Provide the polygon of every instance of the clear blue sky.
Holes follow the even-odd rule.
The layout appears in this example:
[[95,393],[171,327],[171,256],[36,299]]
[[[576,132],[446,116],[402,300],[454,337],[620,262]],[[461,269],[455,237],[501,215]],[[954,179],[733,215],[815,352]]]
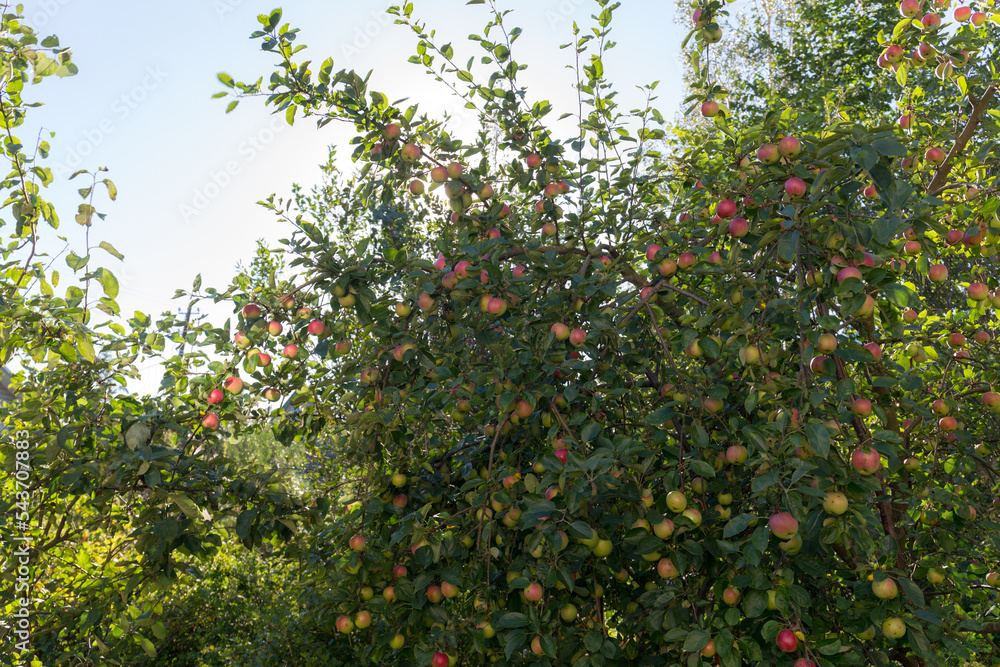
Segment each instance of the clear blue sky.
[[[73,221],[80,181],[64,181],[77,168],[107,167],[119,190],[118,202],[97,202],[108,219],[94,223],[90,241],[110,240],[125,256],[124,264],[96,253],[94,257],[118,275],[122,289],[118,300],[126,317],[136,310],[155,314],[181,306],[171,298],[176,287],[189,287],[195,274],[202,273],[206,284],[225,288],[238,262],[251,258],[257,238],[275,240],[291,233],[254,203],[272,193],[287,195],[293,183],[315,184],[330,143],[345,144],[350,128],[331,125],[319,131],[310,120],[290,128],[269,115],[260,101],[245,100],[232,115],[224,114],[226,101],[209,99],[222,88],[215,75],[223,70],[244,81],[270,74],[274,60],[247,37],[257,27],[256,16],[281,5],[285,20],[302,29],[300,40],[310,46],[302,60],[320,61],[332,55],[336,69],[374,70],[372,86],[393,100],[408,97],[430,110],[457,110],[461,107],[415,65],[405,62],[415,48],[414,34],[384,16],[389,0],[322,2],[291,0],[280,5],[248,0],[205,0],[158,3],[118,0],[36,0],[24,4],[25,20],[44,34],[57,34],[64,46],[71,46],[80,74],[64,80],[51,79],[27,91],[27,99],[45,102],[19,134],[26,146],[32,144],[40,126],[55,133],[49,165],[62,180],[48,195],[59,205],[63,233],[79,251],[80,229]],[[686,32],[673,22],[674,3],[661,0],[625,0],[615,15],[613,38],[619,43],[606,60],[605,69],[621,94],[621,107],[628,110],[642,103],[635,86],[660,80],[658,108],[669,118],[677,109],[682,96],[680,42]],[[588,25],[597,5],[591,0],[497,0],[500,7],[515,10],[506,22],[524,28],[515,57],[531,65],[523,77],[533,98],[551,100],[559,113],[573,110],[572,51],[557,48],[571,39],[572,21]],[[415,15],[437,31],[440,43],[453,42],[459,63],[481,52],[465,38],[480,30],[489,11],[483,6],[466,7],[464,0],[415,0]],[[70,272],[61,258],[56,264],[64,276]],[[48,250],[62,248],[49,234]],[[237,175],[223,175],[228,165]]]

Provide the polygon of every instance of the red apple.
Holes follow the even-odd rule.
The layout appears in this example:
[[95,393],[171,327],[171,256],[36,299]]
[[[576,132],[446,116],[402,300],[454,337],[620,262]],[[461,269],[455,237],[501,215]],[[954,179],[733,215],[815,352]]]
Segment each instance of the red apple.
[[240,394],[243,390],[244,384],[241,378],[233,376],[228,378],[224,381],[223,386],[226,390],[233,394]]
[[730,199],[723,199],[718,203],[716,212],[722,219],[730,219],[736,214],[737,208],[735,202]]
[[246,319],[258,319],[261,315],[261,309],[258,304],[250,303],[245,305],[243,309],[243,314]]
[[748,221],[742,218],[733,218],[729,224],[728,230],[730,235],[736,238],[742,238],[747,235],[749,229],[749,225]]
[[805,195],[807,191],[807,185],[804,180],[797,176],[788,179],[785,183],[784,188],[787,194],[794,199],[799,198]]
[[219,427],[220,423],[219,417],[214,413],[208,413],[202,418],[201,423],[203,427],[211,430],[215,430]]
[[210,391],[207,398],[207,404],[214,405],[222,403],[225,397],[224,392],[220,389],[217,388]]
[[801,152],[802,148],[801,141],[797,138],[793,136],[786,136],[779,141],[778,146],[778,150],[783,157],[790,159],[796,158]]
[[783,652],[790,653],[796,650],[798,643],[798,639],[792,631],[788,629],[783,629],[778,633],[776,642],[779,649]]
[[781,512],[773,515],[769,520],[768,524],[770,529],[775,536],[782,540],[787,540],[793,537],[798,532],[798,522],[789,512]]
[[772,143],[766,143],[759,148],[757,152],[758,161],[768,165],[777,163],[781,158],[778,146]]
[[861,475],[869,475],[873,474],[881,468],[881,457],[878,451],[868,448],[860,448],[853,451],[851,460],[852,465]]

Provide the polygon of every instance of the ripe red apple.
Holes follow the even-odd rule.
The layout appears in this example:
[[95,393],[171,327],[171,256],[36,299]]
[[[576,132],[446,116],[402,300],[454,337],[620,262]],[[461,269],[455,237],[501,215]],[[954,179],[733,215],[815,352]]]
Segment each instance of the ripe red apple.
[[815,663],[805,658],[798,658],[793,665],[793,667],[815,667]]
[[992,340],[991,336],[988,332],[984,331],[979,331],[974,334],[974,338],[975,342],[981,345],[985,345],[989,344]]
[[810,361],[810,370],[817,375],[825,373],[825,364],[829,359],[830,357],[823,355],[813,357]]
[[816,349],[823,354],[829,354],[836,350],[838,343],[836,338],[833,334],[825,333],[818,337],[816,345]]
[[872,403],[867,399],[863,398],[859,398],[852,402],[851,408],[853,413],[858,416],[864,418],[869,416],[872,412]]
[[246,319],[258,319],[261,315],[261,309],[259,305],[253,303],[249,303],[243,307],[243,314]]
[[418,298],[417,304],[420,309],[425,312],[429,311],[434,308],[435,304],[435,299],[426,292],[421,292]]
[[367,540],[363,535],[356,535],[349,539],[349,545],[350,549],[356,551],[360,551],[364,550]]
[[209,392],[207,399],[207,403],[211,405],[215,405],[219,404],[223,402],[225,397],[224,393],[221,389],[215,388]]
[[320,336],[326,331],[326,327],[325,323],[320,320],[314,320],[309,323],[307,329],[309,334],[315,336]]
[[718,203],[716,212],[722,219],[730,219],[736,214],[737,210],[735,202],[730,199],[723,199]]
[[357,613],[354,623],[356,627],[360,629],[365,629],[371,626],[372,620],[371,614],[366,610],[362,610]]
[[247,349],[251,344],[251,340],[246,335],[244,331],[238,331],[234,336],[234,344],[240,349]]
[[291,359],[297,358],[298,352],[298,346],[294,344],[289,344],[283,348],[283,354],[286,358]]
[[542,159],[540,155],[536,154],[532,154],[526,157],[526,164],[529,169],[538,169],[542,163]]
[[946,416],[941,418],[938,422],[938,426],[942,430],[946,432],[951,432],[957,429],[958,425],[957,421],[954,417]]
[[208,413],[202,418],[201,423],[203,427],[211,430],[215,430],[219,427],[220,423],[219,417],[214,413]]
[[981,400],[982,404],[989,409],[995,411],[1000,411],[1000,393],[992,391],[987,391],[982,395]]
[[946,157],[945,151],[938,147],[930,147],[925,153],[924,157],[927,162],[935,166],[937,166],[943,163]]
[[869,475],[873,474],[881,468],[881,457],[878,451],[870,448],[857,448],[852,454],[851,462],[853,467],[862,475]]
[[536,582],[534,582],[524,589],[524,594],[526,599],[531,602],[538,602],[543,598],[544,591],[541,585]]
[[929,13],[922,16],[921,22],[926,30],[934,30],[940,27],[941,21],[940,16],[935,13]]
[[868,351],[872,355],[876,361],[880,360],[882,357],[882,352],[881,347],[876,343],[872,342],[864,345],[864,349]]
[[241,378],[233,376],[228,378],[224,381],[223,386],[226,390],[233,394],[240,394],[244,388],[244,384]]
[[281,392],[277,388],[271,387],[264,390],[263,395],[265,399],[271,402],[275,402],[281,398]]
[[786,136],[779,141],[778,146],[778,150],[783,157],[790,159],[794,159],[801,153],[802,147],[801,141],[797,138],[793,136]]
[[967,289],[967,291],[969,298],[974,301],[983,301],[988,298],[989,294],[987,286],[981,282],[972,282]]
[[770,529],[775,536],[782,540],[787,540],[796,535],[798,528],[798,522],[789,512],[781,512],[773,515],[769,520],[768,524]]
[[729,586],[723,591],[722,598],[725,603],[729,606],[735,606],[739,601],[741,596],[740,591],[732,586]]
[[851,266],[845,267],[839,270],[837,274],[837,278],[838,284],[842,284],[846,280],[850,278],[862,279],[862,273],[858,268]]
[[971,19],[971,23],[976,27],[980,27],[986,23],[988,16],[983,12],[977,11],[972,14]]
[[503,315],[506,311],[508,306],[506,300],[498,297],[489,298],[487,305],[487,312],[492,315],[499,316]]
[[972,9],[967,6],[962,6],[957,8],[954,13],[954,18],[956,21],[964,23],[969,21],[972,15]]
[[431,667],[449,667],[449,659],[448,655],[443,653],[438,652],[434,653],[431,659]]
[[719,104],[713,100],[707,100],[701,106],[701,113],[703,117],[712,118],[716,117],[719,112]]
[[580,328],[576,328],[571,331],[569,337],[569,342],[576,347],[580,347],[585,342],[587,334],[585,330]]
[[441,587],[437,585],[432,585],[427,588],[426,592],[426,596],[429,601],[434,604],[440,603],[443,599],[443,595]]
[[343,634],[350,634],[354,629],[354,624],[350,617],[345,615],[340,615],[335,622],[336,629]]
[[804,180],[797,176],[788,179],[785,183],[784,188],[786,193],[793,198],[799,198],[805,195],[808,189]]
[[748,234],[749,230],[749,225],[748,221],[742,218],[733,218],[729,224],[728,230],[730,235],[736,238],[742,238]]
[[776,642],[779,649],[783,652],[790,653],[796,650],[798,643],[798,639],[792,631],[788,629],[783,629],[778,633]]
[[268,333],[273,336],[277,336],[281,334],[283,330],[283,326],[280,322],[272,321],[267,324]]
[[697,262],[697,256],[689,252],[684,252],[679,255],[677,259],[677,266],[682,270],[687,270],[694,266]]

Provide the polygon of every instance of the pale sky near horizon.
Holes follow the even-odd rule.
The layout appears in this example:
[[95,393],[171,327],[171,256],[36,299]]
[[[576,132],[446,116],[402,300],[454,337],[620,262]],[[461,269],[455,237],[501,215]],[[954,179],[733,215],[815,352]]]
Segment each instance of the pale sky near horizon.
[[[118,300],[125,318],[137,310],[154,315],[183,305],[171,300],[175,289],[188,287],[200,272],[206,285],[225,289],[239,262],[251,260],[259,238],[273,242],[292,233],[255,203],[271,194],[288,195],[294,182],[307,187],[319,181],[330,143],[339,143],[345,156],[351,128],[334,123],[318,131],[313,121],[299,119],[291,129],[264,107],[262,100],[246,100],[230,115],[224,113],[227,101],[210,98],[224,88],[215,77],[222,70],[245,82],[269,76],[276,58],[259,51],[259,43],[248,35],[259,26],[255,16],[281,6],[284,21],[302,29],[298,39],[310,48],[296,60],[335,58],[335,69],[373,70],[372,86],[393,100],[408,97],[428,111],[461,112],[461,104],[407,59],[415,50],[416,36],[384,14],[390,0],[356,0],[349,2],[211,0],[158,3],[109,0],[98,5],[80,0],[35,0],[24,4],[25,20],[43,35],[57,34],[63,46],[71,46],[79,75],[58,81],[54,76],[26,91],[25,100],[43,102],[17,134],[26,147],[32,145],[40,129],[56,132],[48,164],[58,181],[44,194],[57,204],[62,223],[59,231],[81,255],[82,232],[73,219],[83,179],[65,180],[75,169],[106,167],[120,194],[116,203],[101,197],[94,204],[108,219],[94,222],[90,244],[108,239],[126,256],[123,264],[99,250],[94,252],[95,266],[107,266],[118,276],[121,288]],[[657,107],[668,118],[675,114],[683,97],[680,43],[688,29],[674,23],[674,3],[654,0],[624,0],[615,14],[612,37],[619,45],[607,55],[604,69],[620,94],[619,105],[626,111],[644,102],[636,87],[659,80]],[[572,22],[589,27],[597,6],[592,0],[498,0],[499,7],[514,10],[504,23],[521,27],[525,33],[516,45],[515,59],[530,66],[522,75],[532,101],[548,99],[557,107],[551,118],[575,110],[571,51],[557,48],[571,40]],[[466,6],[464,0],[416,0],[414,16],[438,31],[437,42],[454,44],[457,63],[483,52],[465,38],[480,32],[489,14],[485,6]],[[63,247],[48,229],[48,251]],[[54,265],[65,276],[71,272],[61,257]]]

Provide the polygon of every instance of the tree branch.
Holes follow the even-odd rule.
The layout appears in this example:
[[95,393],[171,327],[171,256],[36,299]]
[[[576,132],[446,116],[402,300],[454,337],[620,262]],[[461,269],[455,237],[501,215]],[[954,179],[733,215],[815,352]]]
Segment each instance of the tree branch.
[[988,87],[981,98],[977,101],[970,94],[969,98],[973,103],[973,109],[965,126],[949,152],[943,164],[939,167],[927,189],[928,193],[935,194],[944,186],[951,171],[956,157],[963,151],[978,127],[981,116],[987,109],[996,92],[997,84],[993,83]]

